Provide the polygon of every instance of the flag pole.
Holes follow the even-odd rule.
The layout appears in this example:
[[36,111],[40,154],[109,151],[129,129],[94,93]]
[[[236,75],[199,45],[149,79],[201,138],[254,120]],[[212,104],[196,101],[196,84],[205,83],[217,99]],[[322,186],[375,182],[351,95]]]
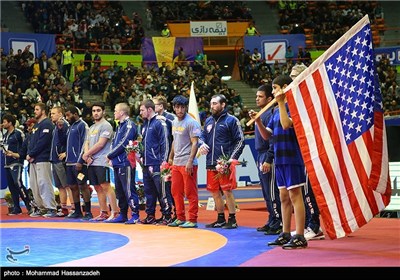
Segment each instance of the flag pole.
[[276,103],[275,97],[273,100],[272,100],[259,111],[254,118],[250,119],[246,124],[248,126],[249,126],[254,123],[257,118],[258,118],[266,111],[272,106]]

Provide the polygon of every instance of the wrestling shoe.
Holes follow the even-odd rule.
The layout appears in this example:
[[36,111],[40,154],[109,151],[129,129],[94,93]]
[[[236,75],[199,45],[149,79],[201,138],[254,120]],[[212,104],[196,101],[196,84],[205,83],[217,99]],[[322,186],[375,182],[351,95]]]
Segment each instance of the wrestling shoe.
[[154,216],[152,215],[148,215],[145,219],[141,220],[141,223],[144,224],[156,224],[156,220]]
[[180,228],[196,228],[198,227],[197,223],[193,223],[193,222],[188,221],[183,224],[179,225]]
[[303,235],[295,234],[290,240],[290,241],[282,246],[283,249],[302,249],[307,247],[308,245],[307,241]]
[[124,223],[127,224],[136,224],[140,222],[139,215],[137,214],[133,214],[131,218]]
[[208,224],[205,225],[206,228],[219,228],[223,227],[226,223],[225,221],[215,221],[215,222]]
[[168,224],[169,227],[177,227],[181,225],[185,224],[185,221],[182,221],[178,219],[174,219],[176,220]]
[[288,233],[282,232],[274,241],[268,242],[268,246],[282,246],[287,243],[291,240],[291,236],[290,233]]
[[225,229],[234,229],[238,228],[238,225],[236,220],[234,219],[228,219],[228,222],[220,228]]
[[110,223],[125,223],[127,221],[127,217],[123,215],[119,214],[118,216],[110,220],[108,220],[108,219],[103,222]]

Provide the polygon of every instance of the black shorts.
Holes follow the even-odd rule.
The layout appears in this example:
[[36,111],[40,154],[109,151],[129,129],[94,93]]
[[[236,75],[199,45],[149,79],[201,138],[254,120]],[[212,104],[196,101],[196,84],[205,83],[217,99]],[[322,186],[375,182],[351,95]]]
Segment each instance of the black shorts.
[[88,169],[88,178],[90,185],[96,186],[104,183],[110,183],[110,169],[109,167],[101,166],[89,166]]
[[[83,165],[82,170],[78,172],[75,165],[67,165],[66,168],[67,180],[67,184],[70,185],[82,185],[86,183],[87,181],[87,166],[85,165]],[[80,178],[81,178],[80,174],[84,175],[83,176],[81,180]]]

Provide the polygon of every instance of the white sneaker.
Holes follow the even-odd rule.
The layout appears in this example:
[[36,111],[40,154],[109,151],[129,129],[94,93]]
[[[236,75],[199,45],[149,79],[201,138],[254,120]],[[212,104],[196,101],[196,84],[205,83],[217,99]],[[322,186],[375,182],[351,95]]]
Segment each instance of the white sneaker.
[[[295,230],[291,232],[290,231],[291,236],[297,235],[296,234],[296,230]],[[309,230],[305,229],[304,230],[304,236],[305,236],[307,231]]]
[[320,227],[317,233],[316,233],[309,227],[306,228],[304,232],[304,236],[308,242],[308,240],[320,240],[325,239],[325,236]]
[[41,217],[42,215],[40,211],[39,210],[37,211],[32,212],[29,216],[32,217]]
[[110,216],[104,221],[108,222],[112,220],[117,216],[119,215],[119,212],[112,212],[112,210]]

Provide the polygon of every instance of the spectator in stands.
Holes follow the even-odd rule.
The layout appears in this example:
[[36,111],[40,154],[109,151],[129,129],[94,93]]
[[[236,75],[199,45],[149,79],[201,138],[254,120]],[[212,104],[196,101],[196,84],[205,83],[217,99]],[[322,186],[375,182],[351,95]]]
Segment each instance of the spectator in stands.
[[33,76],[41,76],[41,71],[39,62],[39,58],[35,58],[35,60],[33,64],[31,65],[32,69],[32,72]]
[[240,79],[241,80],[243,81],[245,77],[245,71],[244,73],[245,67],[245,49],[243,48],[241,48],[238,54],[237,59],[239,71]]
[[176,64],[180,66],[180,65],[184,65],[183,64],[186,60],[186,54],[183,48],[184,47],[179,47],[178,54],[178,56],[174,59]]
[[196,51],[195,62],[197,62],[198,65],[201,65],[202,68],[205,63],[205,57],[202,51],[200,50],[198,50]]
[[286,50],[285,57],[287,61],[292,61],[292,60],[294,57],[294,53],[291,46],[289,45]]
[[73,58],[74,58],[72,50],[70,49],[70,45],[66,45],[66,49],[62,51],[62,74],[67,81],[70,81],[71,70],[72,66]]
[[115,34],[111,40],[112,48],[113,49],[115,54],[121,54],[122,47],[121,45],[121,41],[117,34]]
[[253,53],[251,56],[251,60],[252,60],[256,67],[258,67],[262,60],[262,56],[258,49],[259,48],[254,48]]
[[91,69],[92,63],[92,56],[89,50],[90,49],[86,49],[85,51],[84,60],[84,64],[90,72]]
[[101,61],[102,61],[100,56],[98,52],[96,52],[94,57],[93,60],[94,66],[98,68],[98,70],[101,66]]
[[253,22],[249,22],[249,24],[245,32],[245,35],[250,36],[256,36],[256,35],[260,36],[261,34],[257,31],[256,27],[255,27]]
[[164,26],[162,30],[161,31],[161,36],[164,37],[170,37],[171,35],[170,31],[167,24],[164,24]]
[[153,25],[153,16],[152,11],[148,8],[147,8],[145,13],[146,19],[146,28],[149,30],[151,30]]
[[30,84],[30,88],[29,88],[25,91],[24,96],[27,97],[30,102],[34,103],[41,102],[42,98],[39,92],[36,87],[36,83],[32,82]]

